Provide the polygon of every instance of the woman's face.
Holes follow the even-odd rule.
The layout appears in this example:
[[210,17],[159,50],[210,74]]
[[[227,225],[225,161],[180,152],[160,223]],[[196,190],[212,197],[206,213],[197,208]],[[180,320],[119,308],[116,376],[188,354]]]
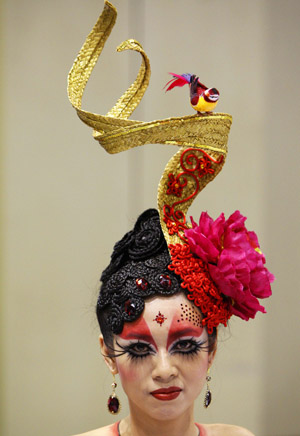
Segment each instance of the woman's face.
[[125,323],[122,333],[116,336],[114,342],[116,353],[115,363],[125,392],[129,401],[131,413],[137,412],[140,418],[144,414],[156,419],[172,419],[188,410],[192,410],[194,401],[201,391],[205,382],[207,371],[213,356],[208,353],[208,338],[206,330],[201,326],[201,316],[198,310],[187,300],[182,293],[171,297],[156,297],[146,302],[144,311],[141,317],[133,323]]

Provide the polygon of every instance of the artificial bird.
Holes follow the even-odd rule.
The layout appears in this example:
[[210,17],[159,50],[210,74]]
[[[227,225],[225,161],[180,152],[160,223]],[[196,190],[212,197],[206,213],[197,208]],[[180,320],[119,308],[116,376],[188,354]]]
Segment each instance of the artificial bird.
[[192,107],[200,114],[203,112],[211,112],[216,106],[219,99],[219,91],[215,88],[208,88],[203,84],[199,80],[199,79],[196,75],[187,73],[186,74],[178,75],[173,73],[169,73],[174,77],[164,86],[167,87],[166,91],[170,90],[177,86],[181,87],[185,85],[185,84],[189,84],[190,90],[190,102]]

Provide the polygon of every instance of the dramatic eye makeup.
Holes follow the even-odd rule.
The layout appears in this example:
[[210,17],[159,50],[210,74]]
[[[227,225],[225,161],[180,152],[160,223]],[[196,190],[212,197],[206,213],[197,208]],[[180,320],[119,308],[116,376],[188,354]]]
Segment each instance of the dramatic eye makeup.
[[125,340],[136,339],[140,339],[145,341],[143,342],[148,342],[154,346],[156,346],[155,342],[152,335],[148,325],[144,318],[142,317],[131,323],[125,323],[124,326],[122,333],[120,335],[121,338]]
[[152,345],[146,342],[140,341],[133,341],[128,344],[124,345],[122,345],[118,342],[116,342],[118,349],[116,352],[115,356],[118,357],[123,355],[127,355],[127,357],[133,360],[146,358],[146,357],[150,355],[154,355],[156,351],[155,350]]
[[[188,338],[180,338],[175,341],[171,345],[168,351],[171,355],[194,356],[198,354],[199,352],[208,350],[207,341],[204,339],[197,339],[193,337]],[[149,356],[154,356],[157,352],[152,345],[146,342],[138,340],[139,341],[133,341],[127,344],[123,345],[118,342],[116,344],[118,348],[115,355],[117,357],[125,355],[132,360],[144,359]]]
[[171,323],[168,333],[167,345],[167,349],[170,349],[170,346],[176,342],[174,341],[188,337],[199,338],[202,336],[204,330],[202,326],[198,326],[188,320],[184,320],[178,324],[178,316],[174,316]]
[[199,351],[203,351],[203,350],[207,351],[207,341],[202,339],[196,339],[194,337],[190,338],[183,338],[176,341],[171,346],[170,350],[169,350],[171,354],[177,354],[186,355],[190,356],[198,354]]
[[[197,355],[200,351],[208,351],[208,345],[207,336],[201,323],[201,317],[198,311],[187,305],[181,304],[164,334],[167,336],[165,345],[167,352],[171,355],[176,355],[184,357]],[[125,355],[131,360],[136,360],[143,359],[150,356],[155,356],[158,351],[157,345],[152,334],[152,323],[150,327],[144,318],[140,318],[129,325],[125,323],[124,328],[116,343],[115,356],[117,357]],[[154,313],[151,320],[158,323],[160,329],[168,318],[159,311],[153,319]],[[182,315],[180,322],[178,318]]]

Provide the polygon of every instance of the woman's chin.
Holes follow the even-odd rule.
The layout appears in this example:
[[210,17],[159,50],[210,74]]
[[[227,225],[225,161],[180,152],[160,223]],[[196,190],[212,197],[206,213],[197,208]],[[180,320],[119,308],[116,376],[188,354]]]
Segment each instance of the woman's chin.
[[[146,415],[152,419],[159,421],[170,421],[176,419],[186,412],[189,407],[189,404],[183,404],[183,402],[177,399],[170,401],[164,401],[156,400],[157,404],[156,404],[151,401],[151,404],[148,403],[147,407],[140,408],[140,405],[135,406],[131,407],[131,411],[134,415],[134,410],[137,406],[138,410],[137,410],[139,417],[141,414]],[[190,405],[191,409],[193,409],[193,405]]]

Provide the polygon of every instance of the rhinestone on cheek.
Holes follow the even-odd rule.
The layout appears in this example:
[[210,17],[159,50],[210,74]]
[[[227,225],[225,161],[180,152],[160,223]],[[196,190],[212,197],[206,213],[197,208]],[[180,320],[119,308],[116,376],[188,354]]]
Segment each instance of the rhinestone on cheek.
[[148,283],[146,279],[142,278],[138,278],[137,280],[136,278],[136,284],[138,288],[139,289],[143,291],[145,291],[148,287]]

